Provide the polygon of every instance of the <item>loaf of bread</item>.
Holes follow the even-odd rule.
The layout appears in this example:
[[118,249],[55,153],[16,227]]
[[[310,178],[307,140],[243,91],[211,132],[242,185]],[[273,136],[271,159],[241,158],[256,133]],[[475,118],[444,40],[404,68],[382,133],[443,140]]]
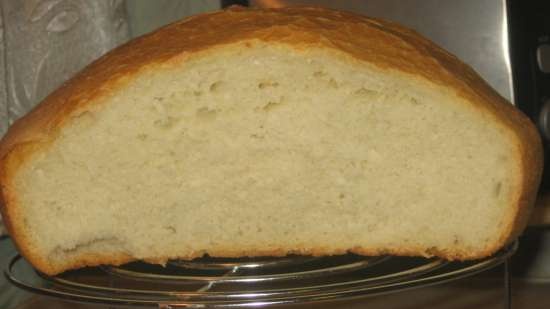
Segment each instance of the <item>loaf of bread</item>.
[[222,257],[344,254],[434,256],[455,260],[475,259],[490,255],[522,233],[534,201],[541,172],[541,141],[531,121],[489,87],[471,68],[415,32],[389,22],[321,8],[254,9],[234,8],[197,16],[172,24],[117,48],[83,70],[12,126],[0,145],[0,171],[2,210],[8,229],[21,254],[41,272],[52,275],[69,269],[102,264],[122,264],[136,259],[159,264],[175,258],[188,259],[206,255]]

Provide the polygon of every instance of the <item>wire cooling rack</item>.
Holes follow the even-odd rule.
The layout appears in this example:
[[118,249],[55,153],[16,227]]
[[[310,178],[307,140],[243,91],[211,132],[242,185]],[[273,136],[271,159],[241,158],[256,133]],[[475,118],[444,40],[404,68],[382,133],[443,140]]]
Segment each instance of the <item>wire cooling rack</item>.
[[517,250],[517,242],[504,248],[492,257],[468,262],[449,262],[445,260],[403,257],[367,257],[349,254],[339,256],[317,257],[292,256],[281,258],[249,258],[241,259],[203,258],[190,261],[171,261],[165,267],[137,262],[115,267],[108,266],[82,269],[51,277],[37,272],[19,255],[14,256],[5,269],[5,276],[13,284],[28,291],[65,300],[110,305],[153,307],[161,308],[248,307],[258,307],[272,305],[306,303],[333,300],[340,300],[385,294],[443,283],[473,275],[505,262]]

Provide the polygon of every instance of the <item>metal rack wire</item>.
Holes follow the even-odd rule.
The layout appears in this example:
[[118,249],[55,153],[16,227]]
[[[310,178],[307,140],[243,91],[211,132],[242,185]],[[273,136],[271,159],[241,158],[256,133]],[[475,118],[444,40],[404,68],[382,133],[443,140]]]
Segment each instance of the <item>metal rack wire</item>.
[[[52,277],[37,272],[19,255],[14,256],[5,270],[5,277],[15,285],[28,291],[67,300],[108,305],[138,306],[168,308],[258,306],[305,303],[333,300],[340,300],[385,294],[447,282],[475,274],[505,262],[517,249],[516,242],[489,258],[467,262],[450,262],[439,259],[430,259],[403,257],[367,257],[352,255],[325,257],[310,257],[294,256],[282,258],[258,258],[236,259],[204,258],[191,261],[171,261],[164,267],[142,263],[133,263],[118,267],[98,267],[71,271]],[[510,308],[510,295],[509,276],[506,271],[506,301],[505,308]]]

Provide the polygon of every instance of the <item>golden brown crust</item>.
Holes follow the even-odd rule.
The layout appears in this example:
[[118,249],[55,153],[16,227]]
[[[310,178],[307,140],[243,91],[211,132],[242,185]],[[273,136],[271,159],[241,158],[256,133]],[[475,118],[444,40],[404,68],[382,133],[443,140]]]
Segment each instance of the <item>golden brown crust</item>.
[[[200,15],[169,25],[158,31],[134,40],[112,51],[90,65],[50,95],[38,106],[12,126],[0,144],[0,180],[3,205],[0,210],[6,219],[7,227],[23,255],[44,272],[53,272],[48,263],[34,255],[22,231],[21,220],[17,211],[17,203],[10,181],[21,163],[38,150],[43,149],[55,138],[63,124],[83,110],[99,107],[104,98],[114,93],[130,80],[142,73],[173,61],[182,62],[199,52],[220,48],[236,43],[256,40],[289,45],[297,49],[318,48],[333,50],[383,69],[409,74],[414,78],[451,89],[485,114],[495,119],[510,131],[517,143],[517,155],[521,160],[522,186],[517,191],[517,208],[510,215],[510,221],[498,243],[485,251],[490,254],[516,237],[525,227],[540,179],[542,156],[540,139],[532,123],[522,114],[486,84],[473,70],[453,56],[413,31],[389,22],[348,13],[318,8],[248,9],[238,8]],[[69,267],[98,264],[102,262],[116,263],[128,261],[128,256],[118,257],[89,256],[77,262],[71,261]],[[397,254],[413,254],[414,249],[390,251]],[[456,254],[436,253],[442,257],[457,258]],[[358,253],[372,254],[370,249],[356,249]],[[479,257],[479,252],[474,256],[459,256],[458,258]],[[315,250],[303,253],[315,254]]]
[[27,143],[21,143],[12,151],[13,155],[3,158],[0,162],[0,214],[2,215],[3,221],[8,232],[12,238],[17,249],[29,260],[35,262],[36,260],[36,265],[47,265],[42,261],[40,256],[35,254],[32,247],[32,243],[25,232],[24,220],[19,212],[17,198],[15,192],[12,188],[12,183],[3,179],[10,179],[5,175],[13,175],[16,168],[20,165],[20,161],[27,157],[27,154],[35,150],[37,144]]
[[[503,233],[500,246],[507,243],[511,242],[521,234],[528,222],[536,200],[538,188],[542,174],[543,166],[542,144],[539,134],[531,123],[525,123],[523,129],[517,130],[519,142],[523,140],[524,144],[518,144],[518,151],[520,158],[521,166],[519,170],[523,174],[520,178],[522,181],[521,187],[517,188],[516,197],[518,207],[515,209],[515,213],[510,214],[512,220],[509,220],[509,224],[507,228],[507,233]],[[499,248],[492,249],[493,252]]]

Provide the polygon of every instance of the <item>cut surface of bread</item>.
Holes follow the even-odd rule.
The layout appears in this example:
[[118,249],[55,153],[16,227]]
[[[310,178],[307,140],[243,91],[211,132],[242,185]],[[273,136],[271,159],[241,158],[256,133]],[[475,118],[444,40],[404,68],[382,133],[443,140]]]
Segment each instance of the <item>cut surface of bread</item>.
[[[541,145],[533,125],[462,63],[409,30],[385,22],[323,9],[299,8],[276,10],[252,10],[236,9],[199,16],[175,24],[123,46],[91,65],[12,127],[0,146],[0,177],[4,204],[2,208],[10,232],[21,253],[40,271],[50,274],[88,265],[119,264],[138,259],[158,263],[174,258],[194,258],[205,254],[228,257],[295,254],[326,255],[347,253],[439,256],[449,259],[471,259],[490,255],[518,235],[525,226],[541,173]],[[209,29],[198,39],[191,35],[201,29]],[[224,26],[240,34],[224,34]]]

